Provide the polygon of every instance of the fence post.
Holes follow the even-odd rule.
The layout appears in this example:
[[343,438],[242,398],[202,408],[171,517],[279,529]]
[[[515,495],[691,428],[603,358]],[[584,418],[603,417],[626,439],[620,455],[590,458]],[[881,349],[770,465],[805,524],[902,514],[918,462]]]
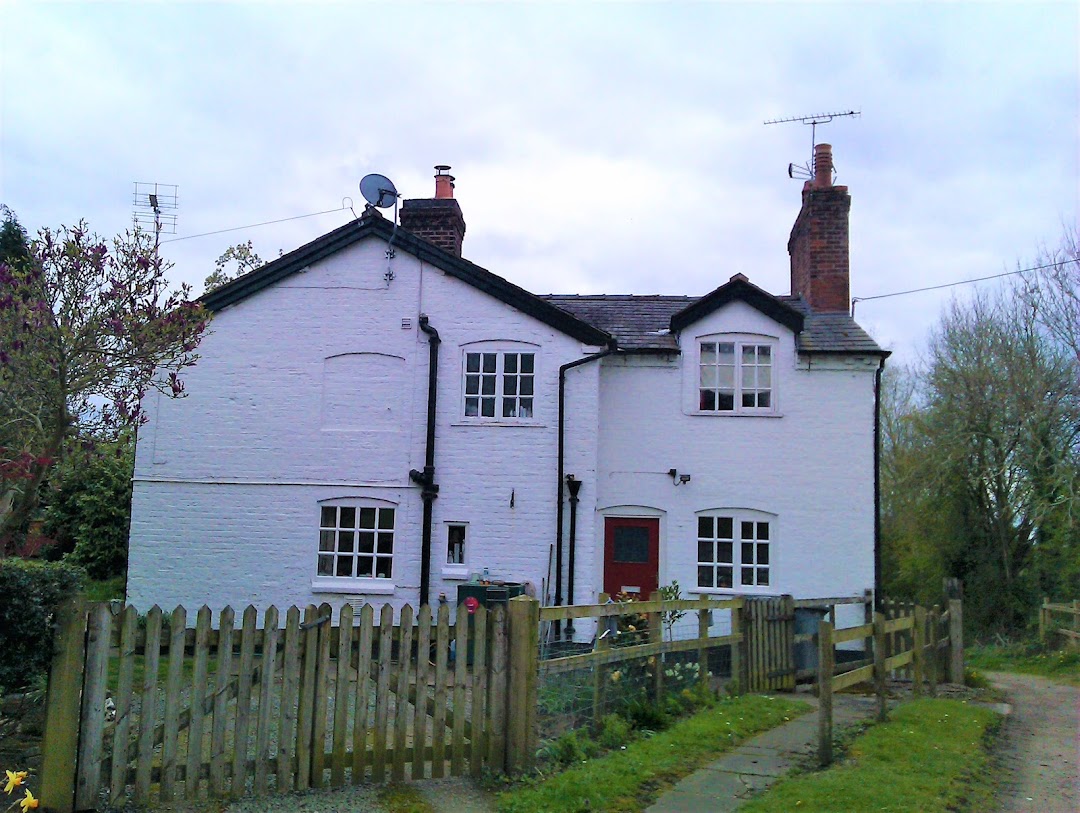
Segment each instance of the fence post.
[[875,612],[873,618],[873,624],[874,630],[873,637],[874,675],[875,691],[877,698],[877,716],[879,721],[885,721],[886,717],[886,644],[885,623],[886,619],[884,614]]
[[[654,656],[654,672],[651,690],[654,704],[660,705],[663,692],[664,652],[657,652]],[[648,613],[647,619],[649,643],[654,644],[663,644],[663,613],[659,611]],[[659,591],[653,591],[649,597],[649,602],[662,602],[663,594]]]
[[950,683],[963,684],[964,680],[964,660],[962,618],[962,601],[958,599],[949,599],[949,606],[950,665],[949,674]]
[[833,626],[827,621],[821,620],[818,629],[818,660],[819,714],[818,724],[819,742],[818,753],[820,766],[825,767],[831,764],[833,731],[832,688],[834,665],[834,653],[832,636]]
[[[595,657],[593,668],[593,724],[594,730],[599,730],[603,711],[603,684],[604,668],[603,657],[608,651],[610,647],[610,637],[605,634],[598,634],[594,653]],[[659,660],[657,659],[655,668],[659,669]]]
[[914,611],[913,644],[913,696],[918,697],[922,695],[926,661],[925,656],[925,633],[927,613],[925,608],[920,605],[916,605]]
[[87,609],[85,597],[80,593],[64,600],[56,610],[54,647],[47,688],[40,791],[41,804],[56,813],[69,813],[73,810],[76,781],[76,769],[84,662]]
[[703,689],[708,690],[710,685],[708,663],[710,614],[709,603],[710,597],[702,594],[699,598],[702,607],[698,611],[699,679]]
[[509,631],[509,701],[506,766],[507,772],[513,774],[531,770],[535,760],[536,736],[536,709],[538,674],[539,618],[539,601],[525,596],[518,596],[508,601]]
[[929,640],[930,656],[927,662],[928,667],[927,672],[929,697],[936,697],[939,670],[940,666],[940,655],[938,646],[940,621],[940,607],[935,604],[931,609],[929,615]]
[[1038,619],[1039,629],[1039,639],[1042,644],[1046,645],[1048,630],[1048,613],[1046,608],[1050,598],[1044,596],[1039,611]]
[[744,671],[746,664],[746,654],[743,618],[743,608],[742,599],[736,599],[736,605],[731,608],[731,628],[730,632],[733,637],[739,637],[729,646],[731,671],[732,694],[743,694],[746,690],[746,678]]

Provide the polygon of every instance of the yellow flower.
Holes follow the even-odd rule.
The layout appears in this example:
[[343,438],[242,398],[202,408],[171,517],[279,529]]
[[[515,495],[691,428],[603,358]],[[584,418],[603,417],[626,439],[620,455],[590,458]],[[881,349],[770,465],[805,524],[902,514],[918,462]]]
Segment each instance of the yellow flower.
[[611,682],[618,682],[621,677],[621,671],[614,671],[610,676]]
[[5,793],[10,794],[13,790],[15,788],[21,785],[28,775],[28,772],[24,771],[20,771],[16,772],[8,770],[6,771],[7,781],[5,787]]
[[39,807],[39,800],[33,796],[29,789],[26,789],[24,798],[19,802],[19,806],[23,809],[23,813],[31,809],[35,809]]

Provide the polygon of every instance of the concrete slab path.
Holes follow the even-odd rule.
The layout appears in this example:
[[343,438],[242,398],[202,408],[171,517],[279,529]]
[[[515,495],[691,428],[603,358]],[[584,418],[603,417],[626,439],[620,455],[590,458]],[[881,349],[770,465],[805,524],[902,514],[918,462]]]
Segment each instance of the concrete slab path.
[[[765,789],[796,767],[813,764],[816,759],[818,714],[816,708],[813,712],[752,738],[714,762],[686,777],[658,799],[645,813],[725,813],[736,810],[749,798]],[[876,711],[876,698],[834,694],[834,731],[873,717]],[[816,697],[799,695],[799,699],[816,705]]]

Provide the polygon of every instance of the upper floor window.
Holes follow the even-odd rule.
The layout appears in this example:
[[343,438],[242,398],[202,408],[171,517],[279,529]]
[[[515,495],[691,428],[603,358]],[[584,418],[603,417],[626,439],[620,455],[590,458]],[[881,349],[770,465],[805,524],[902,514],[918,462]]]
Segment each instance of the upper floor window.
[[755,512],[722,512],[699,515],[697,537],[698,587],[708,589],[736,589],[748,587],[764,587],[770,585],[771,522]]
[[773,348],[771,344],[747,341],[705,341],[700,343],[698,397],[698,410],[709,412],[752,413],[774,411]]
[[464,415],[469,418],[513,419],[532,419],[534,412],[535,353],[529,352],[498,352],[465,352]]
[[391,506],[323,505],[321,511],[317,575],[334,577],[392,579],[396,510]]

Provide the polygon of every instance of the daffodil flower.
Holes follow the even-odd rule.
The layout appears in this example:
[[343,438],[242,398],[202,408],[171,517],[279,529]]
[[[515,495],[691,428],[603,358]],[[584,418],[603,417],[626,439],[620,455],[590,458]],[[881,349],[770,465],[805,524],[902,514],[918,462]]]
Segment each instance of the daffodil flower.
[[39,800],[33,796],[29,789],[26,789],[24,798],[20,800],[19,805],[24,813],[29,810],[39,808]]
[[7,779],[4,790],[6,794],[10,794],[17,787],[21,785],[28,775],[27,771],[18,771],[18,772],[7,770],[6,773]]

